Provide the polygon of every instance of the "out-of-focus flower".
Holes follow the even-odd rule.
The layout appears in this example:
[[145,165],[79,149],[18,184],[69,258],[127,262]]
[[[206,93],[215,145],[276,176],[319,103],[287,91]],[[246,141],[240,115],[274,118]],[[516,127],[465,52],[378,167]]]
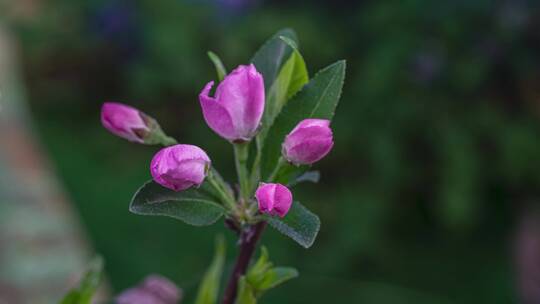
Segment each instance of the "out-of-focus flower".
[[116,304],[178,304],[182,297],[182,290],[177,287],[173,282],[162,276],[153,274],[146,277],[144,281],[137,286],[124,291],[116,299]]
[[181,191],[189,188],[193,186],[198,186],[204,181],[211,163],[207,154],[199,147],[192,145],[180,144],[164,148],[157,153],[152,160],[150,170],[154,181],[167,188],[177,191]]
[[520,303],[527,304],[533,304],[540,303],[540,213],[537,211],[530,211],[526,213],[524,212],[518,227],[515,246],[515,259],[517,288],[519,292],[521,299]]
[[298,124],[286,137],[282,147],[282,153],[284,158],[295,165],[310,164],[314,163],[321,159],[329,153],[333,146],[333,136],[329,120],[321,119],[305,119]]
[[147,116],[139,110],[124,104],[113,102],[107,102],[103,104],[101,111],[101,121],[104,127],[114,134],[133,142],[144,143],[144,139],[151,132]]
[[264,109],[265,101],[265,94],[263,76],[258,72],[253,64],[246,66],[240,66],[228,75],[225,78],[218,86],[214,97],[210,97],[209,94],[214,82],[211,82],[206,85],[199,96],[204,118],[210,128],[222,137],[232,142],[247,141],[251,139],[256,133],[260,123]]
[[292,194],[288,188],[280,184],[274,183],[262,183],[256,191],[255,196],[258,202],[259,210],[262,213],[273,215],[277,215],[283,217],[287,214],[292,204]]

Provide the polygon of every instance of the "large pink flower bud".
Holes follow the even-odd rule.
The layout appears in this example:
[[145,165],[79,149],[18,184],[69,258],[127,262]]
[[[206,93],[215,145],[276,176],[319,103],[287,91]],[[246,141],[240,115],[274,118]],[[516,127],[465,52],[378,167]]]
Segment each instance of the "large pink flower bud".
[[258,72],[253,64],[247,66],[241,65],[228,75],[224,79],[218,86],[214,97],[209,96],[212,87],[214,83],[211,82],[206,85],[199,96],[204,118],[210,128],[222,137],[232,142],[250,140],[256,133],[261,120],[265,105],[265,94],[263,76]]
[[282,147],[282,153],[284,158],[290,162],[297,165],[312,164],[321,159],[328,154],[333,146],[333,136],[329,120],[319,119],[305,119],[298,124],[286,137]]
[[107,102],[103,104],[101,111],[101,121],[104,127],[114,134],[133,142],[144,143],[145,136],[150,132],[150,128],[146,119],[143,118],[147,115],[132,107],[124,104],[113,102]]
[[204,180],[207,174],[211,162],[207,154],[201,148],[191,145],[179,144],[161,149],[152,160],[150,169],[154,181],[167,188],[177,191],[184,190],[193,186],[199,186]]
[[272,215],[278,215],[283,218],[288,212],[292,204],[292,194],[288,188],[280,184],[268,183],[262,183],[256,191],[255,196],[258,202],[259,210],[262,213],[266,213]]

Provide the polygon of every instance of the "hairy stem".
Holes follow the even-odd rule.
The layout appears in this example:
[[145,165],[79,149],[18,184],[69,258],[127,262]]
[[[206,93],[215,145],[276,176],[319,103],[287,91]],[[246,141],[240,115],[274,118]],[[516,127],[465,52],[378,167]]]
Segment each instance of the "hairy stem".
[[247,164],[249,153],[249,141],[244,143],[238,143],[234,144],[235,159],[235,163],[238,177],[240,186],[240,191],[242,199],[246,202],[249,200],[250,196],[249,178],[247,168]]
[[248,227],[241,232],[239,241],[240,251],[238,255],[227,286],[224,293],[222,304],[234,304],[237,294],[238,282],[241,276],[245,274],[250,261],[256,248],[257,243],[261,236],[266,226],[266,222],[263,221]]

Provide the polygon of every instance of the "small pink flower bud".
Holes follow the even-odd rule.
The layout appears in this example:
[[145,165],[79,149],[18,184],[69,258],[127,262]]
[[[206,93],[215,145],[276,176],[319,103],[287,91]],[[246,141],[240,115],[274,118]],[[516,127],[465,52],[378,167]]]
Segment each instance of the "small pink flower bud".
[[333,146],[333,136],[329,120],[319,119],[305,119],[298,124],[286,137],[282,147],[282,153],[285,159],[296,165],[313,164],[328,154]]
[[154,181],[167,188],[177,191],[181,191],[189,188],[193,186],[199,186],[204,180],[208,171],[211,162],[207,154],[201,148],[191,145],[179,144],[173,146],[167,147],[160,150],[154,157],[151,162],[150,170]]
[[204,118],[210,128],[222,137],[232,142],[237,141],[248,141],[255,135],[259,126],[265,106],[265,93],[263,77],[256,69],[254,65],[252,64],[248,66],[241,65],[228,75],[224,79],[218,86],[214,97],[209,96],[212,87],[214,83],[210,82],[205,86],[199,96]]
[[266,213],[272,215],[278,215],[283,218],[288,212],[292,204],[292,194],[288,188],[280,184],[270,183],[261,183],[261,184],[256,191],[255,196],[258,202],[259,210],[262,213]]
[[147,120],[144,119],[145,114],[130,106],[124,104],[113,102],[107,102],[103,104],[101,111],[101,121],[104,127],[114,134],[133,142],[144,143],[144,136],[150,132],[150,130]]

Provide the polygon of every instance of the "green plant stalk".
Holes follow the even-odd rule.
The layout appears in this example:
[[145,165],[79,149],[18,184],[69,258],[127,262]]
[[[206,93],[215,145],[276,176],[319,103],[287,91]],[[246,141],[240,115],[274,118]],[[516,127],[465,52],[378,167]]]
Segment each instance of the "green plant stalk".
[[256,155],[252,165],[250,176],[250,183],[251,191],[254,191],[258,185],[258,183],[261,179],[261,171],[260,164],[262,157],[262,152],[264,141],[261,137],[263,135],[259,134],[260,135],[256,137]]
[[286,163],[285,159],[282,157],[280,157],[276,166],[273,171],[268,180],[268,182],[273,182],[278,177],[279,173],[282,168]]
[[240,186],[240,191],[241,197],[245,203],[249,201],[251,189],[250,191],[250,182],[248,173],[247,169],[247,165],[249,153],[249,142],[242,143],[235,143],[234,145],[235,159],[235,163],[239,182]]
[[222,200],[231,210],[235,210],[236,208],[236,204],[234,200],[227,191],[223,189],[223,188],[216,180],[213,175],[212,170],[209,170],[208,174],[207,179],[212,186],[218,193],[220,196]]

